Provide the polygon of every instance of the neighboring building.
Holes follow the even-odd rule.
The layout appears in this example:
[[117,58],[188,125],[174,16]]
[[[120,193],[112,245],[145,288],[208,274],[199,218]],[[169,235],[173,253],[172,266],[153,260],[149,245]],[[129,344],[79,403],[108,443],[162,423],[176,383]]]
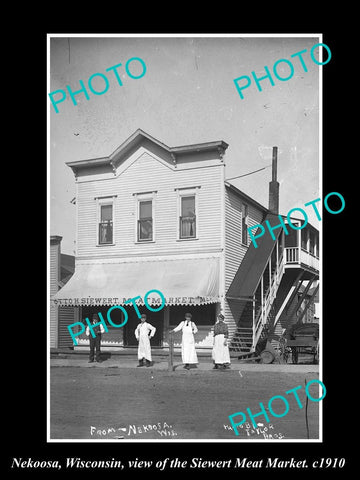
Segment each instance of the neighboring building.
[[[54,235],[50,237],[50,294],[53,295],[68,282],[74,272],[75,262],[74,256],[61,254],[61,236]],[[75,312],[73,307],[56,306],[52,301],[50,304],[50,326],[49,330],[50,344],[50,348],[73,347],[72,341],[68,331],[67,326],[74,322],[74,318]]]
[[[279,313],[275,321],[280,321],[283,301],[288,300],[289,291],[296,282],[318,278],[318,232],[310,225],[287,236],[280,229],[274,230],[276,241],[272,240],[269,234],[259,239],[259,248],[255,249],[250,240],[247,229],[268,219],[274,221],[278,200],[278,184],[274,175],[270,187],[270,211],[226,181],[224,155],[228,146],[223,140],[177,147],[168,147],[139,129],[108,157],[76,161],[66,163],[74,172],[76,183],[76,254],[74,275],[53,298],[57,305],[75,308],[75,321],[83,321],[94,312],[101,312],[105,319],[109,306],[124,305],[130,317],[123,328],[109,327],[109,332],[103,336],[102,344],[112,347],[130,347],[136,345],[134,331],[138,321],[133,306],[125,304],[126,300],[139,296],[143,299],[146,292],[156,289],[161,291],[166,299],[166,306],[160,312],[149,312],[143,304],[138,308],[148,314],[149,320],[157,329],[152,345],[159,347],[167,346],[167,332],[184,318],[186,312],[191,312],[199,331],[195,338],[197,347],[212,348],[212,329],[218,312],[223,312],[229,328],[233,350],[253,350],[261,337],[275,319],[274,312]],[[122,324],[122,311],[114,309],[112,313],[113,323]],[[149,295],[154,308],[157,304],[158,295]],[[78,345],[86,345],[88,341],[82,334]],[[251,343],[245,340],[251,329]],[[275,305],[276,298],[282,298],[281,304]]]

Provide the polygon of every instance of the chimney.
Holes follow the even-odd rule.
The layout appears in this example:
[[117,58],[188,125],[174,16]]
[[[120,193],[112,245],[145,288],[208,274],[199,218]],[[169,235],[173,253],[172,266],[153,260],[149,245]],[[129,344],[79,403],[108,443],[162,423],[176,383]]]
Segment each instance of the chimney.
[[279,212],[279,184],[277,180],[277,153],[278,149],[275,145],[273,148],[272,161],[272,180],[269,184],[269,209],[271,213],[278,214]]

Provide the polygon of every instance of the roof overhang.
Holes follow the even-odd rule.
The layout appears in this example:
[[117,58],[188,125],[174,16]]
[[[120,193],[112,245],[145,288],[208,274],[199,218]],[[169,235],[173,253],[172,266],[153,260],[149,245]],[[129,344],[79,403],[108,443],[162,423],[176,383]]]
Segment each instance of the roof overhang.
[[146,140],[155,145],[171,157],[173,164],[176,165],[178,157],[191,153],[195,153],[213,151],[222,159],[226,149],[228,148],[228,144],[222,140],[195,144],[172,147],[166,145],[142,130],[138,129],[109,156],[90,159],[67,162],[65,163],[76,173],[83,168],[105,166],[109,166],[114,170],[117,165],[129,154]]

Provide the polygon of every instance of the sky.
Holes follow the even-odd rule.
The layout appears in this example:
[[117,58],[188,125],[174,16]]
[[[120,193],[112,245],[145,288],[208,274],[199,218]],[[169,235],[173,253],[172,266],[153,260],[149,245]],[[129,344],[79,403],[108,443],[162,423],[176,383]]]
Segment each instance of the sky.
[[[224,157],[226,179],[243,175],[267,167],[259,172],[229,181],[264,206],[268,207],[268,185],[271,178],[272,146],[278,146],[278,180],[280,184],[280,213],[284,215],[292,208],[305,208],[311,224],[320,230],[321,226],[312,209],[303,205],[323,195],[320,189],[319,126],[319,80],[321,67],[310,59],[311,46],[321,42],[318,35],[308,36],[272,36],[258,37],[239,34],[235,36],[99,36],[93,37],[48,35],[48,93],[65,89],[68,84],[74,92],[81,88],[80,79],[84,82],[89,93],[89,100],[82,94],[76,95],[77,105],[73,104],[69,96],[57,106],[60,113],[56,113],[48,97],[49,234],[62,236],[61,252],[75,255],[75,206],[71,201],[75,196],[75,177],[65,162],[108,156],[133,133],[140,128],[169,147],[222,140],[229,144]],[[240,98],[233,80],[244,75],[251,77],[253,71],[259,79],[266,74],[265,65],[270,69],[275,85],[271,85],[268,79],[261,81],[262,91],[258,90],[253,79],[249,88],[243,90],[244,99]],[[294,75],[288,81],[280,81],[273,73],[273,65],[280,59],[290,60],[294,68]],[[142,78],[132,79],[125,73],[125,63],[135,56],[145,61],[146,71]],[[88,79],[95,73],[105,74],[110,87],[103,95],[94,95],[88,87]],[[285,78],[290,74],[287,62],[279,62],[277,69],[279,76]],[[140,62],[134,61],[128,65],[133,76],[140,76],[142,69]],[[96,75],[92,84],[95,90],[101,91],[104,87],[103,79]],[[304,71],[299,58],[290,56],[305,49],[303,56],[308,72]],[[121,63],[117,70],[123,85],[118,84],[114,72],[105,70]],[[322,51],[317,48],[314,53],[316,59]]]

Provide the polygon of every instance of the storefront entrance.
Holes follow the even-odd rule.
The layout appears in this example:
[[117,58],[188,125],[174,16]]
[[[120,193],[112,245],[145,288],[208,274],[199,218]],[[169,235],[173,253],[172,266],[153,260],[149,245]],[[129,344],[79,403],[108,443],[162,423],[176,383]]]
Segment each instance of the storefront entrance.
[[[158,312],[152,312],[148,310],[145,306],[138,306],[140,313],[145,313],[147,317],[146,321],[156,328],[156,332],[154,336],[151,340],[151,347],[161,347],[162,345],[163,334],[164,318],[164,309]],[[127,308],[128,316],[128,320],[124,327],[124,346],[131,347],[137,347],[138,343],[135,336],[135,330],[140,321],[136,313],[134,308],[130,307],[132,308]]]
[[209,305],[193,306],[170,306],[170,326],[173,327],[177,326],[185,317],[185,313],[192,313],[192,321],[198,326],[213,326],[216,320],[216,304],[207,304]]
[[[185,319],[185,313],[192,313],[192,320],[195,324],[198,330],[198,331],[195,335],[195,344],[207,347],[211,345],[213,341],[212,338],[211,330],[216,320],[217,304],[210,304],[198,306],[170,306],[169,319],[170,329],[172,329]],[[181,332],[178,332],[173,335],[175,345],[180,344],[181,340]]]
[[[196,324],[198,331],[195,337],[196,344],[199,344],[209,337],[212,328],[216,320],[217,304],[211,304],[198,306],[190,305],[186,306],[172,305],[164,308],[158,312],[152,312],[144,306],[138,305],[139,312],[147,314],[147,321],[156,328],[156,332],[151,341],[151,346],[156,348],[163,347],[163,339],[167,346],[167,332],[164,339],[165,318],[169,319],[165,330],[172,329],[185,319],[185,313],[190,312],[192,315],[192,321]],[[117,328],[109,324],[106,316],[110,306],[102,306],[82,307],[80,313],[80,321],[87,325],[85,321],[86,317],[91,321],[93,313],[101,313],[107,326],[108,331],[102,335],[102,345],[111,347],[119,346],[136,348],[138,343],[135,337],[135,330],[140,321],[133,306],[123,306],[126,310],[128,314],[128,318],[127,322],[123,327]],[[114,324],[121,325],[124,321],[124,313],[119,309],[113,309],[111,312],[111,319]],[[85,334],[85,328],[83,333],[77,337],[81,346],[82,341],[88,343],[88,338]],[[174,339],[178,344],[181,340],[181,331],[175,334]]]
[[[87,326],[86,320],[84,319],[88,318],[91,323],[93,313],[101,313],[107,327],[108,331],[102,335],[102,345],[104,346],[123,345],[123,339],[124,331],[123,327],[117,328],[108,323],[107,317],[107,313],[111,306],[97,306],[87,307],[85,306],[81,308],[81,321]],[[121,325],[124,320],[124,316],[120,309],[115,309],[111,311],[111,321],[115,324]],[[89,337],[87,337],[84,330],[84,332],[81,336],[77,337],[84,340],[88,340]]]

